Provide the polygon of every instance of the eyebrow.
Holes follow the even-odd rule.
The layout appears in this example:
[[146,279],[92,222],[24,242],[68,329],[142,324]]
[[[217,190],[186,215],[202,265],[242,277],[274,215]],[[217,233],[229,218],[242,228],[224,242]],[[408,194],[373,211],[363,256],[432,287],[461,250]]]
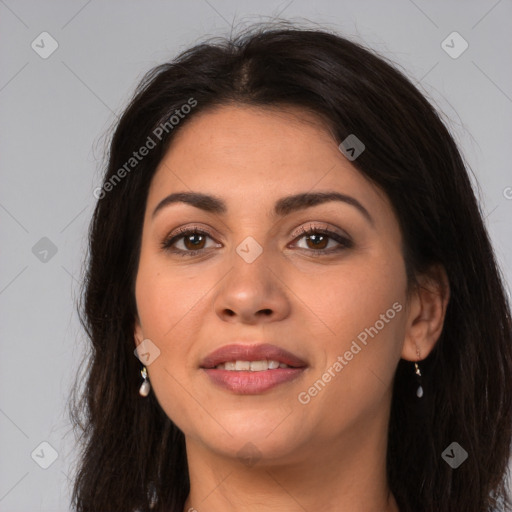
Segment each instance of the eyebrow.
[[[356,208],[366,219],[374,227],[374,220],[368,211],[357,199],[342,193],[330,191],[325,192],[301,193],[283,197],[276,201],[273,214],[274,217],[282,217],[303,209],[311,207],[328,202],[335,201],[343,202]],[[221,215],[225,215],[228,211],[226,204],[221,198],[197,192],[177,192],[169,195],[160,201],[154,210],[152,216],[153,219],[158,212],[165,207],[175,203],[185,203],[210,213]]]

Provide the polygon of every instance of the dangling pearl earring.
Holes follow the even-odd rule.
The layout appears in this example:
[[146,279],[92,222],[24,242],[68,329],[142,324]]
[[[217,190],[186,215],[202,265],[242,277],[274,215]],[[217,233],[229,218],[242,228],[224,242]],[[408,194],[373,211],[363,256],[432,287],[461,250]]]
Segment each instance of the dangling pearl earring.
[[149,393],[150,389],[150,383],[148,379],[147,370],[145,365],[141,371],[141,374],[144,380],[140,387],[139,392],[139,394],[143,397],[147,397]]
[[423,389],[421,383],[421,373],[418,365],[415,361],[414,366],[415,364],[415,372],[417,376],[418,382],[418,386],[416,394],[418,398],[421,398],[423,395]]

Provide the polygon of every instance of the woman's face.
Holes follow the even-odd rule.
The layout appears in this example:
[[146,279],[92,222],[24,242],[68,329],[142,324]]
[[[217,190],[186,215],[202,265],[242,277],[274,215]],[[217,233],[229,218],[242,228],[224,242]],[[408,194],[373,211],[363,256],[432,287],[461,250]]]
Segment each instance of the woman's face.
[[[228,457],[261,457],[281,463],[306,458],[313,453],[351,445],[354,439],[383,438],[386,433],[393,375],[402,353],[406,328],[406,280],[399,227],[387,198],[355,169],[318,121],[299,111],[277,111],[245,106],[226,106],[194,116],[178,133],[154,176],[148,195],[136,287],[138,315],[135,331],[136,345],[145,339],[153,360],[147,367],[152,389],[166,414],[185,433],[187,445]],[[267,343],[290,352],[303,362],[302,369],[271,369],[251,373],[201,368],[207,355],[230,343],[251,346]],[[213,197],[225,207],[212,209],[213,200],[205,200],[196,206],[182,202],[169,202],[154,211],[168,195],[198,193]],[[338,193],[350,199],[321,201],[284,200],[292,195]],[[185,228],[209,234],[179,234]],[[269,383],[276,375],[284,381],[270,387]],[[310,235],[300,232],[311,227],[320,232]],[[231,356],[231,360],[248,361],[252,358]],[[372,141],[363,141],[368,149]]]

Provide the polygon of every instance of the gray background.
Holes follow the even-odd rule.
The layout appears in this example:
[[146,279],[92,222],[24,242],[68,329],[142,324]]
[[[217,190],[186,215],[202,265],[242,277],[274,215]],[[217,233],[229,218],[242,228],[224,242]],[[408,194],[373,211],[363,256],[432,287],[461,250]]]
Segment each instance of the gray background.
[[[99,184],[106,130],[113,124],[144,72],[206,36],[229,34],[232,27],[278,15],[291,21],[304,18],[363,42],[395,61],[441,111],[479,183],[482,208],[507,284],[512,283],[512,174],[509,160],[512,135],[512,71],[510,65],[512,4],[511,0],[453,1],[400,0],[388,1],[253,1],[215,0],[167,1],[30,1],[0,0],[0,171],[0,228],[1,244],[0,291],[2,356],[0,366],[0,511],[68,511],[71,468],[76,454],[65,405],[85,344],[75,310],[88,224],[95,202],[92,192]],[[440,44],[455,30],[470,44],[457,59],[448,55]],[[33,41],[49,50],[49,40],[38,37],[45,30],[58,42],[58,49],[45,60],[31,48]],[[59,456],[46,470],[39,465],[51,463],[51,448],[40,443],[48,442]],[[48,241],[41,238],[47,237],[58,251],[53,255]],[[461,49],[460,41],[453,42],[454,49]]]

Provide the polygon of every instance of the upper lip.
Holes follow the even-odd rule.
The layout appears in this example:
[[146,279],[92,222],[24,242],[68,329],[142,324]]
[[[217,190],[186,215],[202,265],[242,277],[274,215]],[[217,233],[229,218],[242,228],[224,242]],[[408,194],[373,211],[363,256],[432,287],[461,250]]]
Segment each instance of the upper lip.
[[252,345],[242,344],[232,344],[226,345],[215,350],[203,359],[200,366],[201,368],[210,369],[214,368],[218,365],[230,361],[251,361],[272,360],[287,364],[289,366],[298,368],[307,366],[306,362],[290,352],[282,348],[267,343],[267,344]]

